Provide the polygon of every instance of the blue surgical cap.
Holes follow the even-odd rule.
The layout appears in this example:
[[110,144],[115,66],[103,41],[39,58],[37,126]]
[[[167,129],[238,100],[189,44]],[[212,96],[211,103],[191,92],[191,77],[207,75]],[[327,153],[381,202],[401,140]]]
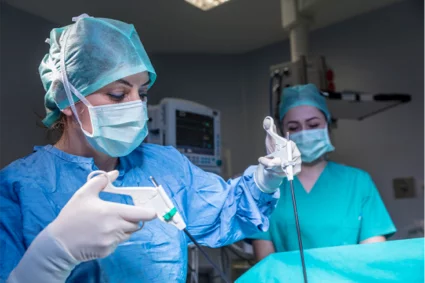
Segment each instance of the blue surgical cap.
[[[50,45],[49,53],[45,55],[39,67],[40,76],[46,93],[45,98],[46,118],[42,121],[46,126],[50,126],[59,119],[62,110],[70,106],[70,103],[65,92],[62,77],[64,73],[72,87],[84,97],[119,79],[145,71],[149,73],[150,81],[148,88],[152,86],[156,79],[156,73],[133,25],[111,19],[90,17],[85,14],[75,19],[74,24],[52,30],[47,41]],[[74,103],[80,100],[73,94]]]
[[331,116],[327,106],[325,97],[321,95],[317,87],[313,84],[307,84],[305,85],[299,85],[291,87],[284,88],[282,93],[281,100],[279,107],[279,117],[281,121],[289,110],[295,107],[300,106],[312,106],[322,111],[326,118],[329,124],[331,121]]

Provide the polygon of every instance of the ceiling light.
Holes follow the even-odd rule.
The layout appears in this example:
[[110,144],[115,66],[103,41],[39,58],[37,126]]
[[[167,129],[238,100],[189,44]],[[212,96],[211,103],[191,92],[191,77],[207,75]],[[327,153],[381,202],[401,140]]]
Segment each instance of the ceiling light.
[[187,2],[195,6],[204,11],[206,11],[225,3],[231,0],[184,0]]

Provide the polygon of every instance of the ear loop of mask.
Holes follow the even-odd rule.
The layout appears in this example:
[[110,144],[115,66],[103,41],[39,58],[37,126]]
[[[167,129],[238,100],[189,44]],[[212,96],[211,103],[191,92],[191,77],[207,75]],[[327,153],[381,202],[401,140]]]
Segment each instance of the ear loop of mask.
[[[65,91],[71,108],[79,123],[82,129],[82,124],[79,118],[72,95],[73,92],[87,107],[93,107],[90,103],[69,81],[67,77],[65,63],[65,49],[68,38],[67,32],[65,30],[63,41],[64,41],[63,46],[60,53],[60,60],[61,72],[60,72]],[[90,16],[84,13],[77,17],[73,17],[72,20],[74,22],[78,22],[80,19],[89,18]]]
[[[60,80],[63,84],[63,80],[61,72],[60,73],[54,64],[50,56],[49,56],[46,62],[46,63],[50,68],[53,74],[52,75],[52,81]],[[77,119],[78,121],[78,116],[74,110],[75,109],[72,109],[73,112]],[[54,100],[55,103],[58,108],[60,109],[60,108],[56,100]],[[69,101],[69,97],[67,92],[65,89],[66,96],[67,94],[67,98]],[[49,40],[46,40],[47,43],[49,43]],[[80,125],[82,124],[80,123],[79,123]],[[70,105],[72,104],[71,102]],[[72,106],[70,107],[73,108]]]
[[[74,101],[72,97],[72,93],[74,93],[88,108],[92,107],[92,106],[88,100],[82,95],[79,92],[69,81],[66,74],[65,61],[65,48],[68,37],[68,35],[64,33],[64,37],[63,42],[64,40],[63,47],[60,53],[60,64],[61,70],[60,74],[62,83],[71,108],[81,128],[84,132],[86,132],[83,128],[76,109]],[[53,65],[54,67],[54,65],[51,61],[51,65]],[[58,72],[56,68],[54,68],[57,72]]]

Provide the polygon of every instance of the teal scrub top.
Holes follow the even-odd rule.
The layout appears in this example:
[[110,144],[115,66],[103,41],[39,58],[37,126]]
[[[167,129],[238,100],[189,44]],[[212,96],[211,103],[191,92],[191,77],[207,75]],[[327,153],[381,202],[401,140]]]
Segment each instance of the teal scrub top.
[[[309,193],[306,192],[298,178],[294,178],[294,188],[304,249],[336,246],[357,244],[364,240],[376,236],[384,236],[388,237],[395,233],[396,229],[373,181],[368,173],[359,169],[332,162],[328,162],[322,173]],[[291,193],[289,182],[285,179],[280,187],[281,197],[277,206],[270,219],[270,229],[266,232],[261,232],[250,238],[273,241],[276,252],[299,250],[294,216]]]

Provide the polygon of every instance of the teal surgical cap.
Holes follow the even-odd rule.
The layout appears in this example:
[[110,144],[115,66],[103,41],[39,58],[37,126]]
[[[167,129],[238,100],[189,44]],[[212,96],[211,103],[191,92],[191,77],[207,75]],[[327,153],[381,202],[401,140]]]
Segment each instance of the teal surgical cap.
[[70,102],[67,98],[63,82],[67,80],[73,93],[72,97],[75,103],[80,100],[74,95],[77,90],[82,96],[86,96],[119,79],[145,71],[149,73],[150,81],[148,88],[152,86],[156,79],[156,73],[133,25],[111,19],[90,17],[84,14],[74,19],[75,23],[64,27],[53,29],[47,41],[50,45],[49,53],[45,55],[39,67],[40,76],[46,93],[45,98],[46,116],[42,123],[49,127],[59,119],[62,110],[70,106]]
[[279,107],[279,117],[281,121],[289,110],[295,107],[300,106],[312,106],[322,111],[326,118],[329,124],[331,121],[331,116],[327,106],[325,97],[321,95],[317,87],[313,84],[308,84],[306,85],[299,85],[291,87],[284,88],[282,93],[281,100]]

